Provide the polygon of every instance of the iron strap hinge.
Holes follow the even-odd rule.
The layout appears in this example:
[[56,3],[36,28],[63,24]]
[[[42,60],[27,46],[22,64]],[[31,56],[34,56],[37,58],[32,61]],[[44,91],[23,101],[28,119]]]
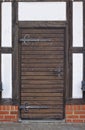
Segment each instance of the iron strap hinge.
[[26,112],[28,112],[29,109],[48,109],[48,106],[34,106],[36,105],[32,106],[28,105],[28,103],[25,103],[25,105],[21,105],[19,108],[21,111],[22,109]]
[[35,38],[31,38],[29,34],[26,34],[24,37],[19,40],[19,41],[24,43],[24,44],[28,42],[46,42],[51,41],[51,39],[45,38],[39,38],[41,39]]
[[52,41],[49,39],[37,39],[31,38],[33,39],[26,39],[22,38],[21,37],[20,42],[25,42],[23,43],[30,42],[43,42]]

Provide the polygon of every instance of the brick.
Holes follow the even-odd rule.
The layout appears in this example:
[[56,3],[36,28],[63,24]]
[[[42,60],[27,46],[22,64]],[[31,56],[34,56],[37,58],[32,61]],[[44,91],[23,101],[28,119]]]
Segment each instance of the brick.
[[74,105],[73,108],[74,111],[79,110],[81,110],[81,106],[79,105]]
[[16,111],[10,111],[10,114],[18,114],[18,112]]
[[14,111],[18,111],[18,106],[11,106],[11,110]]
[[71,105],[67,105],[66,108],[66,110],[72,110],[72,106]]
[[0,114],[9,114],[9,111],[0,111]]
[[80,119],[81,118],[85,119],[85,115],[80,115]]
[[7,107],[7,110],[11,110],[11,106],[9,104]]
[[65,110],[66,114],[66,122],[75,123],[85,123],[85,105],[67,105],[66,108],[66,112]]
[[82,105],[81,108],[81,110],[85,110],[85,105]]
[[72,118],[70,119],[77,118],[78,118],[78,115],[67,115],[67,118]]
[[10,110],[10,106],[8,105],[3,106],[5,107],[5,110]]
[[83,123],[83,120],[76,119],[72,121],[75,123]]
[[69,110],[73,110],[73,105],[70,105],[69,108]]
[[79,105],[77,105],[77,109],[75,110],[81,110],[81,106]]
[[70,119],[66,119],[67,124],[68,123],[72,122],[74,121]]
[[73,110],[77,110],[77,105],[73,105]]
[[0,108],[0,110],[3,110],[3,105],[1,105]]
[[81,114],[79,115],[84,114],[85,114],[85,111],[74,111],[74,114]]
[[14,111],[15,110],[15,106],[11,106],[11,109],[9,109]]
[[85,123],[85,119],[84,118],[83,123]]
[[5,115],[5,119],[15,119],[15,116],[11,115],[7,115],[6,117]]
[[15,115],[15,119],[18,120],[18,115]]
[[71,111],[66,111],[66,115],[70,114],[69,115],[71,114],[72,116],[73,112]]
[[18,106],[15,106],[15,110],[19,111],[18,110]]
[[3,105],[1,105],[0,108],[0,110],[5,110],[5,106]]
[[66,105],[66,108],[64,109],[69,110],[69,105]]
[[17,122],[18,120],[18,106],[6,105],[0,105],[0,121],[3,122]]
[[2,115],[0,115],[0,119],[4,119],[4,116]]
[[5,110],[5,106],[4,105],[0,107],[3,108],[0,110]]
[[0,122],[10,122],[7,120],[0,120]]
[[70,108],[68,109],[65,109],[66,113],[68,111],[72,111],[74,109],[70,109],[72,107],[68,107]]

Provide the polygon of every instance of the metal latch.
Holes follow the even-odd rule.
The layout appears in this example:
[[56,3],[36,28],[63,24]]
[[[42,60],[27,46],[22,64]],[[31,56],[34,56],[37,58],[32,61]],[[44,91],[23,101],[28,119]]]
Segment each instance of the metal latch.
[[82,81],[82,89],[81,87],[82,91],[85,91],[85,81]]
[[0,82],[0,91],[4,90],[2,88],[2,82]]
[[26,39],[22,38],[21,40],[20,38],[20,42],[25,42],[23,43],[30,42],[47,42],[51,40],[47,39],[33,39],[35,38]]
[[34,106],[36,105],[32,106],[28,105],[28,103],[24,103],[26,104],[20,106],[19,109],[22,110],[22,109],[26,112],[30,111],[28,110],[31,109],[48,109],[48,106]]

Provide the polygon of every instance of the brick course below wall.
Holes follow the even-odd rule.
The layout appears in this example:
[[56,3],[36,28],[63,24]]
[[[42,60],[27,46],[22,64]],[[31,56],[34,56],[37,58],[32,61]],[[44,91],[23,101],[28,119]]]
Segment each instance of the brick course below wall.
[[17,122],[18,120],[18,106],[4,105],[0,105],[0,122]]
[[[67,123],[85,123],[85,105],[66,105],[65,112],[65,119]],[[18,106],[8,105],[0,105],[0,122],[17,122],[18,120]]]
[[66,122],[75,123],[85,123],[85,105],[66,105],[66,110],[65,108],[66,112],[65,114],[66,116],[65,119],[66,117]]

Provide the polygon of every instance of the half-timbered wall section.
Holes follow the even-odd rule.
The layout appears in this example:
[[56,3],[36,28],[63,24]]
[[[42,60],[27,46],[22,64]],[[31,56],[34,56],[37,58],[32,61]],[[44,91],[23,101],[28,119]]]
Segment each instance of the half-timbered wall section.
[[[0,110],[3,114],[3,109],[6,110],[6,105],[8,105],[8,111],[12,106],[16,114],[15,113],[14,119],[9,118],[11,122],[19,119],[17,117],[24,119],[24,118],[29,119],[61,119],[65,118],[67,122],[85,122],[85,118],[79,118],[82,117],[80,111],[84,114],[85,102],[85,1],[83,0],[0,0],[0,103],[2,110]],[[36,107],[38,104],[37,109],[34,108],[27,113],[22,110],[20,110],[20,106],[23,107],[25,103],[28,103],[28,100],[31,107]],[[0,121],[4,121],[6,116],[4,116]],[[48,109],[44,108],[47,104]],[[10,112],[6,115],[10,116]],[[18,106],[18,110],[16,106]]]

